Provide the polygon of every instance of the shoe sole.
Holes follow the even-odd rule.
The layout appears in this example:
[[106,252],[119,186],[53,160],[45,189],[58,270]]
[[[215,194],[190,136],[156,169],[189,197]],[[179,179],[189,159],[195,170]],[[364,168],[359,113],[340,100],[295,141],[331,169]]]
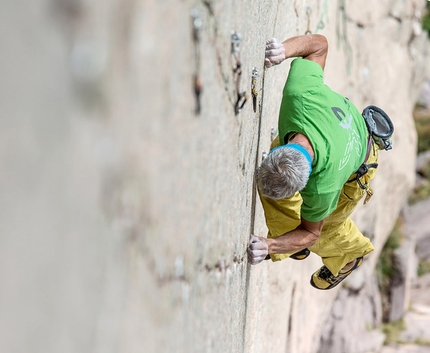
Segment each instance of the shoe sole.
[[307,258],[310,254],[310,251],[306,248],[299,252],[292,254],[289,258],[296,260],[303,260]]
[[[303,260],[307,258],[310,254],[310,251],[306,248],[299,252],[292,254],[289,258],[296,260]],[[268,254],[264,260],[269,260],[272,258]]]

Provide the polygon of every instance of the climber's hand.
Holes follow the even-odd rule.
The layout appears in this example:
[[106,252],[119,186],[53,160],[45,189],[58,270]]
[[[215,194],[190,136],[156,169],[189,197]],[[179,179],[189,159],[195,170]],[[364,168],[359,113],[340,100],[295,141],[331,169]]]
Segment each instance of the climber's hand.
[[268,254],[268,245],[264,238],[259,237],[257,236],[251,235],[249,243],[247,250],[248,258],[248,260],[251,265],[255,265],[258,264],[264,260]]
[[276,39],[274,38],[273,38],[266,41],[265,56],[265,66],[268,68],[279,64],[286,59],[285,50],[285,49],[282,43]]

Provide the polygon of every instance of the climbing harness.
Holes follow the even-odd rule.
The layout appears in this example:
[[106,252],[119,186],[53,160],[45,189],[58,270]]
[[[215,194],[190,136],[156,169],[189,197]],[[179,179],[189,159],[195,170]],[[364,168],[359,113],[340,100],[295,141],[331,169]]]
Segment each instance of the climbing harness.
[[348,181],[352,181],[356,180],[360,188],[366,191],[366,196],[364,200],[364,204],[366,204],[374,194],[372,189],[368,182],[367,182],[363,184],[361,180],[360,179],[368,173],[369,169],[374,168],[376,169],[378,167],[378,163],[373,163],[369,164],[363,163],[359,168],[356,173],[356,175],[353,179]]
[[237,97],[236,102],[234,106],[235,114],[238,115],[244,106],[247,100],[247,96],[246,91],[241,92],[240,87],[240,81],[242,73],[241,63],[240,56],[240,44],[242,40],[241,34],[233,30],[232,29],[231,40],[231,52],[233,60],[233,75],[235,79],[236,83],[236,91]]
[[356,181],[360,187],[360,188],[366,191],[366,196],[364,202],[365,205],[373,195],[372,189],[367,182],[363,183],[360,179],[368,173],[369,169],[378,167],[378,163],[365,164],[375,143],[378,146],[380,150],[392,150],[392,144],[391,137],[394,131],[394,127],[390,118],[383,110],[375,106],[369,106],[364,109],[362,115],[366,124],[368,132],[368,138],[367,151],[365,161],[356,172],[354,177],[347,182]]
[[[374,168],[376,169],[378,167],[378,163],[376,163],[366,164],[367,159],[373,147],[373,142],[372,142],[368,145],[367,152],[365,162],[362,163],[362,164],[356,172],[354,177],[347,181],[350,182],[356,181],[361,189],[366,191],[366,196],[364,200],[364,204],[366,204],[370,199],[373,195],[373,191],[371,187],[365,178],[366,182],[364,184],[361,180],[361,178],[365,176],[368,173],[369,169]],[[369,140],[372,141],[372,140],[369,136]]]
[[196,100],[195,114],[199,115],[201,111],[201,101],[202,85],[200,77],[200,51],[199,47],[200,37],[200,30],[202,26],[202,21],[200,17],[199,11],[194,7],[191,11],[192,24],[193,30],[193,38],[195,49],[194,48],[195,62],[195,70],[193,76],[193,80],[194,92]]

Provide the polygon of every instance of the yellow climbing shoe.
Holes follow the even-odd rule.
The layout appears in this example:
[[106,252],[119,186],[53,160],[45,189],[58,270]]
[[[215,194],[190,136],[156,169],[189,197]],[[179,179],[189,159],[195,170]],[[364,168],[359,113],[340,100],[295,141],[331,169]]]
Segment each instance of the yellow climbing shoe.
[[334,276],[326,266],[322,266],[318,271],[314,272],[311,278],[310,282],[312,286],[318,289],[322,290],[326,290],[331,289],[338,285],[341,282],[363,263],[363,257],[361,257],[356,259],[356,261],[352,268],[344,272],[340,271],[338,275]]

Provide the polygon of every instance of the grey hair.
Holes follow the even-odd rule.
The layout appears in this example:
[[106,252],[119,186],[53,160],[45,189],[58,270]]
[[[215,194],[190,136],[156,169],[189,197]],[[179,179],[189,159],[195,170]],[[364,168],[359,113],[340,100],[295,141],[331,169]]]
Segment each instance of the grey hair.
[[307,159],[303,153],[295,149],[286,147],[287,148],[279,148],[270,153],[262,162],[257,171],[257,180],[260,191],[264,196],[277,200],[286,198],[291,196],[305,187],[308,181],[311,167]]

